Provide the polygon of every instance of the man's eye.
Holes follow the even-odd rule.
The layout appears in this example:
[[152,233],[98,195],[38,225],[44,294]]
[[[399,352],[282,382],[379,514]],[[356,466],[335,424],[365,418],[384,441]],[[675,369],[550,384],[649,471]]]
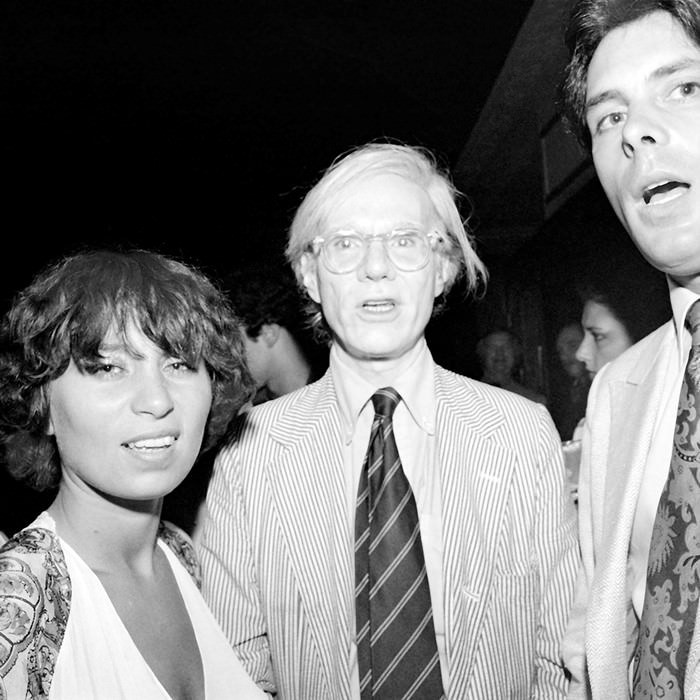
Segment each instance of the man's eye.
[[352,236],[342,236],[330,240],[331,247],[340,251],[350,250],[358,247],[362,245],[361,241],[358,237]]
[[625,116],[623,112],[613,112],[606,115],[597,122],[596,128],[597,132],[605,131],[613,128],[624,122]]
[[688,81],[681,84],[676,87],[672,92],[672,96],[677,96],[683,98],[691,97],[698,94],[700,90],[700,84],[692,81]]
[[393,235],[389,240],[392,246],[402,248],[416,247],[418,240],[418,236],[413,232],[408,232],[406,233],[401,233]]

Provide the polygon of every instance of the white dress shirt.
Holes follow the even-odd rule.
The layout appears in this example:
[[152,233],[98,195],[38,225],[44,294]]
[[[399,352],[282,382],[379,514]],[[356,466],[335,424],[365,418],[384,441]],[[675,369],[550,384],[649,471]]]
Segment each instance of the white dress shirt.
[[[329,363],[338,397],[344,432],[345,487],[347,499],[347,523],[352,539],[354,535],[356,501],[362,466],[367,448],[374,412],[371,397],[377,389],[392,385],[402,398],[395,411],[393,419],[395,435],[403,468],[415,496],[430,592],[437,645],[444,688],[448,687],[448,672],[446,660],[443,605],[441,487],[436,461],[435,429],[436,405],[434,382],[434,362],[424,338],[412,352],[411,362],[400,375],[389,384],[373,385],[357,373],[335,345],[331,348]],[[351,671],[353,700],[359,700],[360,694],[356,644],[351,649]]]

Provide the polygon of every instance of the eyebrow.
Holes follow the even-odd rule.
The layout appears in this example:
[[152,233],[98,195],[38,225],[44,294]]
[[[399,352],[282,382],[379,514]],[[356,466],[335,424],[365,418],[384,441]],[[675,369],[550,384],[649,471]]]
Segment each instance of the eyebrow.
[[[647,82],[657,80],[668,77],[688,68],[700,68],[700,60],[690,58],[686,58],[660,67],[654,70],[650,75]],[[617,89],[613,89],[604,91],[586,101],[585,110],[587,112],[594,107],[602,103],[621,97],[621,91]]]

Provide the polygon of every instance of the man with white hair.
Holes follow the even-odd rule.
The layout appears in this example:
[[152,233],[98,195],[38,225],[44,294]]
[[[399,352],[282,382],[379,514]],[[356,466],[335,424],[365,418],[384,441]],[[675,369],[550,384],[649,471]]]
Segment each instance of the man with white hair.
[[455,202],[456,190],[427,151],[395,144],[369,144],[337,160],[305,197],[292,224],[286,253],[313,306],[313,318],[331,340],[329,369],[322,379],[295,392],[256,407],[243,417],[230,444],[218,455],[207,501],[209,516],[202,538],[204,593],[235,649],[260,687],[282,699],[415,698],[419,700],[563,697],[568,683],[557,651],[572,597],[578,555],[573,508],[568,500],[559,438],[546,408],[517,395],[449,372],[434,363],[423,334],[436,305],[463,270],[472,291],[486,272],[471,244]]

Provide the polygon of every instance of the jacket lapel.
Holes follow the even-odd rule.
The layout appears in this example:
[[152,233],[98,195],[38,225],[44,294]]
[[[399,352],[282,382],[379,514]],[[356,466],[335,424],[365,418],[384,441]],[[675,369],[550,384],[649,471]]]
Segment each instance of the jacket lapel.
[[[274,502],[283,526],[286,547],[291,565],[293,578],[308,619],[308,625],[332,696],[349,697],[350,687],[347,659],[349,652],[354,574],[350,567],[353,545],[347,525],[344,490],[341,427],[331,378],[329,373],[320,382],[314,395],[315,401],[300,402],[281,419],[270,436],[282,445],[281,457],[267,466]],[[324,654],[324,650],[331,650],[331,655]]]
[[600,574],[593,588],[589,605],[590,615],[586,633],[586,643],[592,689],[603,697],[627,697],[628,689],[627,666],[627,630],[628,594],[627,569],[629,549],[636,508],[663,391],[662,372],[658,370],[658,356],[673,341],[672,332],[663,334],[660,343],[649,344],[624,378],[610,383],[610,413],[601,405],[602,416],[610,430],[607,454],[602,454],[595,444],[590,445],[592,463],[606,463],[605,481],[591,485],[593,503],[604,503],[602,517],[596,518],[599,530],[594,535],[599,556],[596,566]]
[[449,669],[466,669],[458,678],[451,672],[449,696],[464,697],[479,640],[482,618],[488,606],[488,598],[505,521],[504,514],[515,466],[515,456],[491,437],[503,422],[504,416],[490,404],[484,401],[464,382],[438,368],[436,387],[438,403],[437,428],[438,452],[441,474],[443,509],[443,525],[449,523],[449,529],[443,529],[444,553],[443,563],[446,643]]

